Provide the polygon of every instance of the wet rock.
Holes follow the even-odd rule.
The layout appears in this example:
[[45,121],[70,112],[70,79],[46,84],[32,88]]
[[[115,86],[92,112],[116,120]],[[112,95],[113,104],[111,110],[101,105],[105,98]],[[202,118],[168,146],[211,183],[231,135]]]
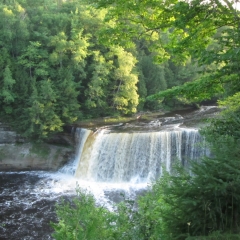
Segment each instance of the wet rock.
[[162,122],[158,121],[160,120],[157,120],[149,122],[150,127],[151,126],[158,127],[162,125]]
[[217,117],[219,113],[222,109],[217,106],[201,106],[198,110],[192,109],[188,109],[175,111],[170,113],[162,114],[157,115],[157,114],[151,116],[151,120],[141,119],[141,118],[135,121],[131,121],[130,123],[126,123],[122,125],[116,126],[116,125],[108,128],[112,131],[119,132],[139,132],[158,131],[162,131],[174,129],[178,127],[189,127],[198,129],[201,127],[206,125],[205,119]]
[[31,143],[16,144],[0,144],[0,171],[15,171],[38,170],[42,170],[55,171],[64,165],[68,161],[73,157],[74,153],[74,149],[68,147],[58,146],[44,143],[37,145],[37,146]]
[[51,144],[55,144],[67,146],[73,146],[74,144],[74,139],[75,129],[70,126],[66,126],[63,128],[63,132],[57,133],[50,137],[46,142]]
[[0,144],[13,143],[20,143],[25,142],[25,139],[21,136],[15,132],[6,124],[0,122]]
[[65,127],[64,132],[55,135],[49,139],[47,143],[35,144],[29,142],[24,138],[20,135],[13,131],[11,129],[8,125],[0,122],[0,171],[12,171],[35,170],[49,170],[54,171],[61,167],[73,157],[74,151],[74,136],[71,131],[72,127]]

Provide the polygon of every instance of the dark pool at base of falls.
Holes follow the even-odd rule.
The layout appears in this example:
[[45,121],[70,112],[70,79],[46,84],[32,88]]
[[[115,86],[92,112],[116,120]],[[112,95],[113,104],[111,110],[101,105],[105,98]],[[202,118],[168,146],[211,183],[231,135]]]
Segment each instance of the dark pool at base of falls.
[[[0,172],[0,240],[51,240],[53,231],[50,222],[57,222],[57,217],[55,212],[56,204],[61,202],[61,198],[68,199],[72,199],[76,194],[76,188],[77,186],[91,193],[95,197],[97,204],[100,204],[110,210],[114,210],[114,203],[118,202],[124,199],[136,199],[138,195],[144,192],[148,183],[160,177],[164,168],[170,172],[173,164],[178,160],[188,169],[190,161],[197,161],[202,157],[210,154],[208,150],[205,146],[205,141],[196,128],[181,128],[183,118],[187,122],[192,122],[192,118],[184,115],[184,117],[177,115],[177,117],[166,117],[163,119],[157,119],[144,126],[139,122],[141,131],[132,131],[132,129],[139,130],[137,125],[121,125],[121,131],[115,131],[105,128],[99,129],[95,132],[88,129],[84,129],[76,128],[75,135],[77,146],[75,159],[60,169],[56,173],[44,172],[24,172],[12,173]],[[215,107],[209,107],[200,109],[190,116],[199,119],[204,113],[215,114]],[[147,127],[143,130],[143,126]]]
[[[65,180],[64,177],[57,174],[52,174],[45,172],[31,172],[5,173],[1,172],[0,175],[0,240],[49,240],[53,239],[52,234],[54,230],[50,225],[50,222],[57,222],[57,217],[55,211],[56,204],[59,203],[64,199],[72,199],[76,194],[76,179],[71,179]],[[94,190],[85,185],[83,188],[89,192],[91,191],[97,200],[98,204],[108,207],[126,198],[134,198],[145,190],[141,187],[137,190],[134,186],[126,189],[116,186],[116,190],[112,187],[100,186],[95,187],[97,192],[94,195]]]
[[6,174],[2,173],[0,176],[0,240],[43,240],[52,239],[51,234],[53,230],[50,225],[50,221],[56,222],[57,219],[54,211],[55,205],[59,200],[60,196],[53,197],[49,194],[41,194],[41,182],[45,179],[39,175],[22,173],[16,174]]

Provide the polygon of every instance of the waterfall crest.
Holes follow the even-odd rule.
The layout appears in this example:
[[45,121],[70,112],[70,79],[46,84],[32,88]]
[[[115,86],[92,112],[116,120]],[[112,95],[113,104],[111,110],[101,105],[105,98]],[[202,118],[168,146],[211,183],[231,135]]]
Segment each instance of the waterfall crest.
[[196,160],[205,154],[206,150],[202,145],[204,141],[198,132],[198,130],[192,129],[179,129],[169,131],[151,132],[115,133],[105,130],[101,130],[95,133],[89,131],[80,152],[79,157],[79,161],[76,168],[75,177],[84,180],[98,182],[104,182],[119,183],[130,182],[141,183],[148,182],[157,178],[161,175],[163,168],[166,168],[169,172],[174,161],[181,161],[184,166],[188,166],[188,160]]
[[59,172],[61,173],[73,175],[75,174],[76,167],[78,166],[78,163],[82,154],[83,149],[86,141],[88,137],[92,131],[87,129],[81,128],[76,128],[76,131],[74,135],[75,139],[76,147],[77,145],[76,154],[74,159],[75,160],[67,164],[60,169]]

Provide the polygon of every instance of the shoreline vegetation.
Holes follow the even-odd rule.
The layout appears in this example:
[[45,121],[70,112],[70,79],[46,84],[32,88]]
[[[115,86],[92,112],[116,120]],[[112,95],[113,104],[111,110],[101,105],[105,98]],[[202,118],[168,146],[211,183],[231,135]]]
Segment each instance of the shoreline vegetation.
[[83,119],[87,119],[119,115],[127,116],[142,111],[153,111],[165,108],[173,108],[193,103],[183,98],[176,97],[172,99],[147,100],[147,96],[158,93],[160,91],[192,81],[199,75],[199,68],[197,63],[189,58],[188,62],[184,65],[177,64],[170,59],[163,63],[153,62],[157,52],[150,47],[158,40],[151,39],[149,43],[143,39],[136,39],[134,43],[128,46],[112,42],[108,43],[102,38],[110,34],[103,33],[117,24],[114,18],[109,22],[105,21],[108,14],[108,9],[99,9],[84,1],[58,1],[54,0],[37,2],[33,0],[17,0],[13,2],[7,1],[0,3],[0,45],[2,52],[0,66],[0,116],[1,122],[6,122],[16,131],[25,137],[35,139],[46,139],[53,134],[62,131],[64,125],[72,124]]
[[[139,200],[137,210],[127,201],[120,203],[116,214],[96,205],[92,198],[79,192],[80,198],[70,204],[66,202],[56,209],[60,221],[53,226],[55,230],[54,237],[59,240],[87,239],[92,240],[150,240],[221,239],[221,235],[230,240],[239,239],[240,233],[240,163],[240,83],[240,14],[237,1],[199,0],[169,0],[164,1],[150,0],[139,1],[133,0],[73,0],[69,1],[57,0],[40,1],[32,0],[5,0],[0,3],[0,46],[1,50],[0,69],[0,119],[25,138],[35,141],[43,141],[62,131],[64,127],[85,119],[121,115],[128,116],[137,112],[176,107],[180,105],[197,104],[209,100],[215,101],[224,109],[217,118],[213,118],[200,131],[205,138],[212,154],[191,165],[191,175],[181,166],[176,166],[171,173],[166,172],[163,178],[153,184],[151,190]],[[116,120],[106,118],[109,124]]]
[[86,127],[98,126],[102,126],[107,124],[111,125],[112,124],[125,123],[139,121],[150,121],[156,118],[173,115],[177,113],[181,113],[181,112],[185,114],[189,112],[193,112],[195,110],[200,109],[200,106],[189,106],[185,105],[187,106],[179,106],[175,108],[167,109],[163,109],[151,111],[140,111],[134,114],[127,116],[122,115],[101,117],[95,118],[84,119],[73,124],[73,126]]

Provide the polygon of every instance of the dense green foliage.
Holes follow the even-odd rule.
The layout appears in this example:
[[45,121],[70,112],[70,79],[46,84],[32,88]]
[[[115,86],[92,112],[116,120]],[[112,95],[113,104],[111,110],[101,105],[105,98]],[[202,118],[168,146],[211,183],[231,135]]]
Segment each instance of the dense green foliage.
[[0,113],[1,120],[10,123],[14,129],[20,132],[26,137],[45,138],[50,134],[62,130],[63,125],[72,123],[78,119],[85,118],[118,114],[129,114],[134,113],[139,109],[149,107],[154,109],[159,107],[156,102],[149,105],[144,101],[146,96],[193,79],[196,71],[192,72],[188,77],[181,75],[181,69],[172,64],[155,65],[152,61],[154,54],[149,52],[151,46],[146,42],[135,40],[135,47],[128,48],[112,42],[108,44],[100,39],[108,36],[104,31],[116,25],[115,20],[104,21],[108,11],[104,9],[100,10],[81,1],[58,1],[54,0],[46,1],[17,0],[15,1],[4,1],[0,3],[0,46],[1,50],[0,69]]
[[[107,211],[100,207],[96,207],[96,204],[91,196],[81,193],[78,199],[73,200],[74,205],[64,204],[58,206],[57,211],[59,222],[54,225],[56,239],[95,239],[88,237],[82,238],[73,236],[66,238],[67,235],[77,231],[78,237],[81,232],[87,233],[89,228],[91,228],[91,233],[99,232],[97,239],[108,239],[145,240],[150,239],[154,240],[191,239],[210,239],[214,240],[223,239],[227,239],[231,240],[240,239],[240,210],[239,206],[240,196],[240,166],[239,131],[232,131],[231,127],[227,132],[228,124],[239,130],[240,124],[239,117],[240,111],[238,110],[229,114],[228,110],[224,111],[220,117],[212,121],[210,126],[201,131],[205,136],[211,150],[211,155],[202,159],[198,162],[192,162],[191,166],[188,170],[179,165],[175,166],[170,173],[165,171],[162,177],[150,186],[147,193],[137,200],[137,209],[131,201],[126,201],[119,204],[114,212]],[[84,226],[85,231],[81,230],[81,226]],[[100,223],[96,219],[102,219]]]
[[[120,204],[115,213],[106,212],[105,221],[109,233],[104,239],[150,239],[154,240],[189,239],[240,239],[240,210],[239,206],[240,196],[240,152],[239,148],[240,106],[239,83],[240,71],[240,13],[234,6],[234,2],[227,0],[221,2],[216,0],[204,1],[200,0],[188,1],[180,1],[176,0],[162,1],[148,0],[144,1],[126,0],[89,0],[89,2],[100,8],[109,8],[106,20],[116,21],[116,24],[102,31],[109,34],[109,39],[104,34],[101,38],[104,43],[118,43],[124,46],[131,46],[146,41],[152,53],[145,51],[143,55],[139,55],[139,66],[141,66],[139,86],[142,96],[152,95],[148,99],[161,101],[165,98],[181,97],[197,102],[214,97],[220,97],[223,99],[219,102],[225,109],[221,115],[210,122],[207,128],[201,130],[209,145],[211,155],[191,164],[191,168],[187,170],[180,166],[176,166],[171,173],[165,172],[163,177],[154,183],[146,194],[138,200],[138,206],[136,210],[127,202]],[[175,61],[186,62],[190,57],[196,61],[201,72],[194,81],[181,81],[177,84],[173,84],[164,82],[164,76],[171,76],[164,66]],[[153,67],[149,58],[155,58],[159,61],[169,60],[168,62],[158,66]],[[64,226],[68,226],[69,222],[64,213],[58,216],[64,222]],[[54,230],[60,234],[62,229],[57,223]],[[155,94],[153,89],[166,90]],[[186,69],[181,73],[188,77]],[[148,101],[144,103],[150,107],[152,103]],[[147,74],[145,68],[151,69]],[[166,88],[178,85],[171,89]],[[144,85],[149,81],[148,87]],[[157,75],[159,80],[155,81]]]
[[111,214],[107,210],[102,207],[96,207],[94,198],[90,195],[82,193],[78,189],[77,193],[77,197],[70,203],[65,201],[65,205],[59,206],[58,205],[57,212],[58,215],[61,219],[58,224],[52,223],[52,225],[56,231],[53,235],[55,239],[60,240],[68,240],[79,239],[94,240],[98,239],[100,240],[111,239],[107,237],[111,234],[111,225],[110,227]]
[[0,42],[2,54],[0,65],[2,70],[0,75],[1,83],[0,99],[1,103],[1,114],[2,118],[12,123],[14,127],[22,132],[27,136],[38,137],[45,137],[52,132],[60,131],[64,124],[75,122],[85,111],[90,115],[95,112],[112,111],[117,110],[123,113],[135,112],[138,104],[137,83],[137,76],[133,71],[136,61],[132,54],[117,46],[105,47],[97,42],[98,32],[104,24],[103,19],[106,11],[96,10],[90,7],[85,6],[77,2],[58,5],[56,1],[41,2],[25,1],[19,1],[0,3],[0,33],[1,31]]
[[[113,40],[118,38],[125,39],[120,44],[132,43],[137,36],[141,39],[145,39],[151,43],[151,49],[155,51],[157,61],[163,61],[170,58],[176,62],[186,62],[190,56],[196,61],[201,68],[202,74],[197,80],[180,86],[167,91],[161,91],[147,99],[152,99],[171,98],[177,95],[198,102],[223,93],[226,95],[233,94],[239,91],[239,82],[240,36],[239,28],[240,18],[240,14],[235,5],[237,2],[227,0],[223,1],[213,0],[208,1],[196,0],[190,2],[174,0],[168,1],[158,1],[148,0],[144,1],[126,0],[113,1],[103,0],[98,0],[93,3],[100,8],[105,7],[111,7],[108,13],[108,19],[117,19],[118,24],[107,31],[112,34]],[[124,35],[120,38],[120,34],[124,31],[128,33]]]

